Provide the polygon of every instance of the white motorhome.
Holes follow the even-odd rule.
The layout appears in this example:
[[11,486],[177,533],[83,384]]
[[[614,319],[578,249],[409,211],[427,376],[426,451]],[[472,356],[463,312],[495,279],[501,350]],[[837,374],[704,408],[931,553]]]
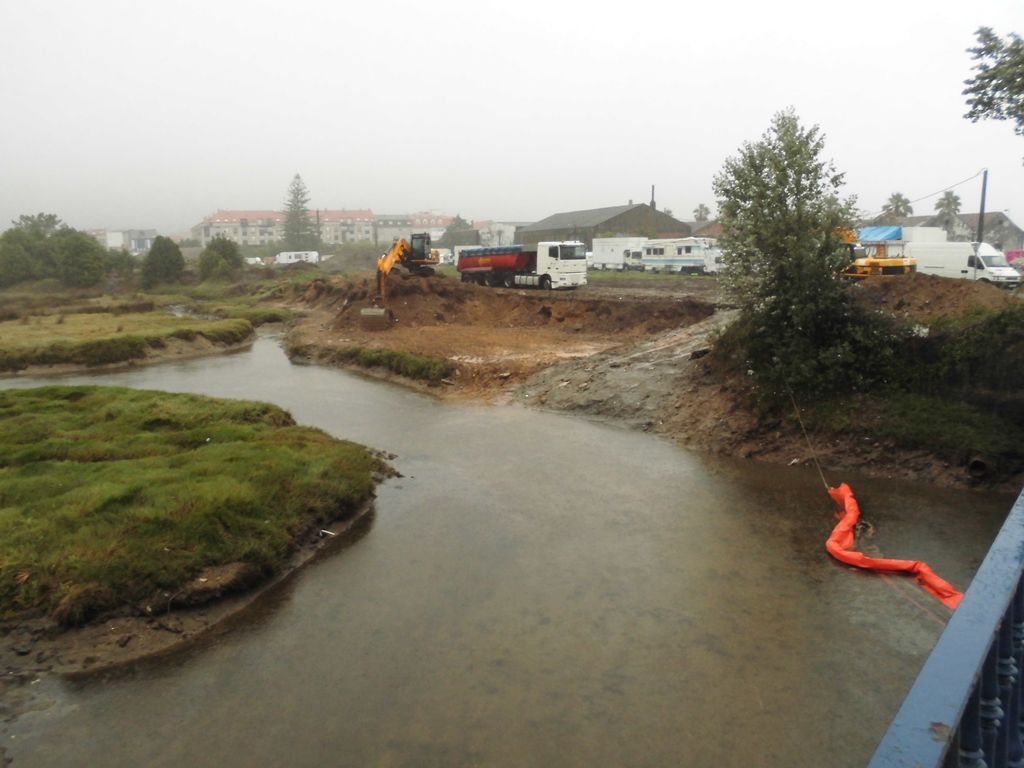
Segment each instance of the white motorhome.
[[279,265],[285,265],[303,262],[315,264],[319,263],[320,259],[319,251],[299,251],[297,252],[279,252],[275,257],[275,263]]
[[661,239],[650,240],[644,245],[642,261],[645,271],[698,274],[707,271],[708,258],[712,250],[717,251],[714,240],[707,238],[689,237],[687,238]]
[[592,248],[592,254],[588,264],[594,269],[623,271],[629,269],[642,270],[642,249],[649,238],[643,237],[613,237],[611,238],[594,238]]
[[1021,275],[1008,264],[1003,254],[987,243],[949,242],[905,242],[903,246],[903,255],[917,260],[917,271],[921,273],[986,282],[1003,287],[1014,288],[1020,285]]
[[722,272],[725,268],[725,263],[723,254],[720,248],[716,244],[705,252],[704,258],[705,258],[704,270],[705,274],[712,275],[716,275]]

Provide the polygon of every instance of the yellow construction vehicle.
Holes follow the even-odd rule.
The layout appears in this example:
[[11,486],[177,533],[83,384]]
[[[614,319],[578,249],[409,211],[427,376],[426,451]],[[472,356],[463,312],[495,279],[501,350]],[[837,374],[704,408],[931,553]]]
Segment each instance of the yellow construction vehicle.
[[[861,229],[862,239],[858,242],[857,234],[845,228],[839,232],[845,247],[849,251],[851,263],[843,272],[843,277],[850,279],[861,279],[869,277],[902,275],[917,272],[917,260],[903,255],[903,242],[899,240],[875,239],[868,240],[862,236],[867,235],[873,238],[873,231],[881,228]],[[884,232],[877,233],[884,236]]]
[[396,266],[402,266],[411,274],[426,276],[434,274],[434,268],[439,262],[438,250],[430,248],[431,240],[429,233],[411,234],[409,241],[400,238],[395,240],[390,250],[378,259],[376,277],[377,288],[372,307],[361,310],[361,323],[364,329],[381,329],[390,327],[395,318],[387,305],[387,277]]

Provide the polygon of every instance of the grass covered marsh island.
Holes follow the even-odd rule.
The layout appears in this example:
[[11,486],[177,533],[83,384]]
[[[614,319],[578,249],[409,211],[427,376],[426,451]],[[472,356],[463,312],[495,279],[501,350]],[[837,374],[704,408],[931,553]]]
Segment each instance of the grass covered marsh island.
[[194,348],[200,343],[219,347],[239,344],[253,337],[253,324],[245,318],[213,320],[177,317],[171,314],[153,311],[123,314],[111,311],[28,315],[0,322],[0,373],[18,371],[34,366],[68,365],[89,367],[124,363],[163,355],[173,344],[190,345]]
[[65,626],[78,625],[106,612],[154,601],[154,610],[163,611],[171,605],[167,597],[209,569],[231,565],[243,582],[230,587],[251,586],[283,569],[300,543],[329,522],[355,515],[372,496],[378,473],[387,467],[366,448],[296,424],[288,412],[270,404],[118,388],[82,386],[50,386],[36,389],[0,391],[0,618],[6,621],[46,616]]

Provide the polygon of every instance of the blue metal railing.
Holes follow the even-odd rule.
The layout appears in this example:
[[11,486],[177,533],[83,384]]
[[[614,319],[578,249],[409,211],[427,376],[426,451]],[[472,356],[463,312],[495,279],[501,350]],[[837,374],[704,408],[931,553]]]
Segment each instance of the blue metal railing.
[[1024,495],[1022,491],[960,604],[953,614],[869,763],[869,768],[1024,768],[1024,742],[1022,738],[1021,706],[1024,657]]

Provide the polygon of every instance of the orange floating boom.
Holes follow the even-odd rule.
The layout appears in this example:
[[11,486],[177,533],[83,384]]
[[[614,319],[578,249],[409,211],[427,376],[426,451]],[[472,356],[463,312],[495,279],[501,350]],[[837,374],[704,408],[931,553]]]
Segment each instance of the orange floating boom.
[[828,493],[841,508],[837,515],[840,519],[826,542],[826,548],[831,556],[839,561],[852,566],[879,571],[909,573],[927,591],[937,598],[950,609],[956,609],[962,598],[962,593],[940,577],[924,562],[870,557],[853,549],[855,542],[854,528],[859,519],[860,513],[859,507],[851,489],[848,484],[842,483],[838,488],[828,488]]

